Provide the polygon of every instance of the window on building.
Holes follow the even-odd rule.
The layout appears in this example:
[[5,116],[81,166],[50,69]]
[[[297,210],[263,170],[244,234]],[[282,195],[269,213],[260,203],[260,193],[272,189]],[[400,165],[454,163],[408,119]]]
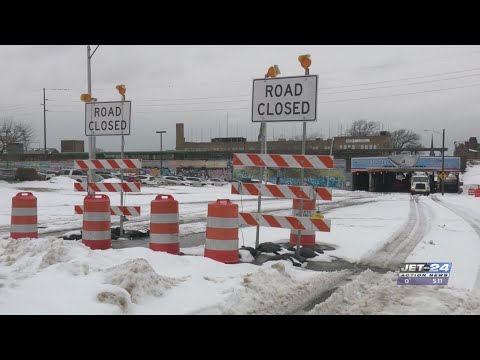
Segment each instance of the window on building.
[[362,145],[364,144],[360,145],[360,149],[364,150],[362,149],[364,149],[364,145]]
[[355,149],[355,145],[352,145],[352,149]]
[[377,145],[375,145],[377,144],[373,145],[374,149],[377,149]]
[[351,146],[350,144],[346,146],[348,147],[346,148],[351,149],[352,145]]

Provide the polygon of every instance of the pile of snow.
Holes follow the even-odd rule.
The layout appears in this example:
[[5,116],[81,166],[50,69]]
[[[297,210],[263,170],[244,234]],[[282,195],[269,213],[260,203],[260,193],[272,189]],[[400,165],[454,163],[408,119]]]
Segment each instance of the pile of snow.
[[38,239],[0,240],[0,313],[5,314],[287,314],[295,311],[324,291],[342,276],[344,272],[327,273],[308,271],[294,267],[289,261],[268,262],[261,266],[242,263],[233,265],[224,264],[201,256],[178,256],[143,248],[111,249],[102,251],[89,249],[79,241],[69,241],[48,237]]
[[464,185],[479,185],[480,183],[480,165],[478,164],[473,165],[471,164],[467,164],[466,172],[463,174],[462,179]]
[[398,274],[391,272],[384,274],[380,274],[367,270],[361,274],[352,281],[341,287],[325,301],[315,306],[308,314],[312,315],[329,314],[358,314],[362,315],[383,314],[439,314],[443,315],[450,314],[480,314],[480,297],[475,296],[472,292],[440,286],[399,286],[395,284]]

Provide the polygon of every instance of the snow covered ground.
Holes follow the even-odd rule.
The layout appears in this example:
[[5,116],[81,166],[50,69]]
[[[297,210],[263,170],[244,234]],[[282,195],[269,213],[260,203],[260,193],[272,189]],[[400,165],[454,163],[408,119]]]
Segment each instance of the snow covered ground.
[[[316,265],[295,268],[289,261],[269,261],[259,265],[245,263],[226,265],[203,257],[203,246],[183,248],[184,256],[155,252],[141,246],[93,252],[79,241],[60,240],[51,233],[81,229],[82,216],[73,214],[73,206],[82,204],[84,193],[73,191],[73,180],[57,177],[54,181],[37,181],[12,184],[0,182],[0,314],[289,314],[293,313],[320,314],[455,314],[480,313],[479,285],[480,255],[480,227],[475,227],[480,215],[479,198],[450,194],[413,198],[408,194],[385,194],[334,190],[333,202],[319,201],[319,208],[332,223],[331,233],[317,232],[316,241],[333,249],[310,261]],[[126,223],[128,227],[148,226],[150,202],[160,193],[171,194],[179,201],[182,234],[204,232],[208,203],[220,198],[231,198],[245,211],[256,211],[256,197],[229,194],[231,187],[143,187],[141,194],[127,194],[126,205],[142,205],[142,216]],[[40,239],[9,240],[11,198],[19,191],[31,191],[38,199]],[[453,263],[449,286],[396,286],[398,264],[405,261],[414,262],[444,261]],[[260,230],[261,242],[288,242],[290,230],[264,227]],[[262,199],[263,209],[281,214],[290,214],[291,200]],[[240,228],[239,245],[255,246],[255,228]],[[119,205],[119,194],[110,194],[111,205]],[[333,292],[326,300],[313,306],[327,291]]]

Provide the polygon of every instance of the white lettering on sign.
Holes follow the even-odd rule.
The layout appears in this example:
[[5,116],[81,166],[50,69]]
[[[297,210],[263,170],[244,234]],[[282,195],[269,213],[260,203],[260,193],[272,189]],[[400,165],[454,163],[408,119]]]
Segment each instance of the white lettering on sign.
[[130,135],[131,103],[130,101],[123,101],[119,102],[105,102],[87,103],[85,113],[85,136],[123,135]]
[[346,143],[369,143],[370,141],[370,139],[346,139]]
[[299,121],[315,121],[317,114],[317,91],[318,75],[312,75],[310,76],[289,77],[260,79],[253,79],[252,114],[252,122]]

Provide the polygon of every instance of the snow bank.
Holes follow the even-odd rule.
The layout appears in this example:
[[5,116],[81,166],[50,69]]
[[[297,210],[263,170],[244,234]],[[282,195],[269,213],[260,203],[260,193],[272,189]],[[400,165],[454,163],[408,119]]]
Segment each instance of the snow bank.
[[466,171],[461,177],[464,184],[465,185],[480,185],[480,164],[467,164]]
[[226,265],[201,256],[178,256],[154,251],[144,248],[112,249],[101,251],[94,251],[86,247],[79,241],[67,241],[50,237],[33,240],[0,240],[0,313],[5,314],[283,314],[290,313],[317,296],[343,276],[345,272],[324,273],[295,268],[289,261],[268,262],[261,266],[246,264]]
[[480,298],[475,296],[471,292],[440,286],[400,286],[396,285],[397,274],[391,272],[382,275],[368,270],[361,274],[352,281],[341,287],[324,302],[315,306],[308,314],[312,315],[329,314],[358,314],[362,315],[383,314],[443,314],[480,314]]

